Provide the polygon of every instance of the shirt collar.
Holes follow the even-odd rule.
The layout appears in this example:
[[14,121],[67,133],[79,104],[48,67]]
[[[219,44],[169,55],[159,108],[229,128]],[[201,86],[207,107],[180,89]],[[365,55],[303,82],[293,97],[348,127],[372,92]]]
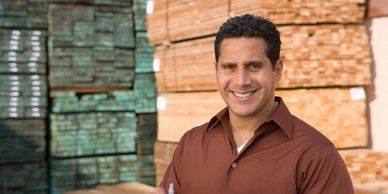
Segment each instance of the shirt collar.
[[[278,105],[274,112],[269,116],[266,122],[270,122],[272,121],[276,123],[285,133],[288,137],[290,140],[293,136],[293,117],[291,113],[289,111],[286,105],[282,99],[281,97],[276,96],[274,101],[278,102]],[[219,122],[226,124],[226,122],[229,122],[228,108],[226,107],[225,107],[210,120],[208,125],[207,130],[210,130],[214,128]]]

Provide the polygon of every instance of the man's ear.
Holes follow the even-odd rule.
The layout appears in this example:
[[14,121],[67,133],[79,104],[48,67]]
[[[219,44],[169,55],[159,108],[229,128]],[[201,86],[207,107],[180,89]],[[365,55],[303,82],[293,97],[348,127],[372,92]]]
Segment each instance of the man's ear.
[[278,83],[281,79],[282,74],[283,70],[283,62],[280,58],[276,63],[274,71],[275,75],[276,82]]

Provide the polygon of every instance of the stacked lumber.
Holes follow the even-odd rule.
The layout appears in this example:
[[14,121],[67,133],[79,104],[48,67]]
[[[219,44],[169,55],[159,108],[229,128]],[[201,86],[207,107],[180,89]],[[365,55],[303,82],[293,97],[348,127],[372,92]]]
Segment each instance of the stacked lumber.
[[[321,89],[306,89],[284,90],[278,90],[277,95],[281,96],[292,113],[316,128],[333,142],[337,148],[367,147],[368,141],[368,131],[366,117],[366,111],[365,92],[363,88],[323,88]],[[222,109],[225,105],[218,92],[192,92],[190,93],[170,93],[160,94],[158,100],[159,111],[158,112],[158,141],[177,142],[187,130],[204,123],[208,122],[212,116]]]
[[67,114],[53,114],[50,116],[51,122],[51,156],[56,157],[85,156],[97,154],[107,154],[122,153],[135,152],[136,124],[136,118],[134,113],[126,112],[113,113],[109,112],[94,112],[89,113]]
[[206,36],[215,34],[222,23],[230,16],[240,15],[244,13],[250,13],[263,16],[269,18],[277,24],[307,24],[330,23],[361,23],[364,16],[365,4],[365,0],[349,0],[333,1],[335,0],[325,1],[318,0],[308,1],[272,1],[268,0],[264,1],[254,0],[233,0],[229,1],[225,0],[219,0],[208,2],[207,1],[193,0],[186,1],[182,0],[163,0],[161,1],[150,1],[148,6],[147,25],[150,35],[150,43],[155,44],[159,44],[167,42],[173,42]]
[[12,163],[4,165],[0,165],[0,189],[1,193],[36,193],[36,194],[40,193],[42,194],[47,193],[48,189],[47,170],[45,162],[32,162],[28,163]]
[[361,23],[364,17],[365,7],[365,0],[330,0],[326,1],[316,0],[289,1],[283,0],[275,1],[267,0],[231,0],[230,6],[231,6],[231,16],[240,15],[246,13],[251,13],[256,15],[260,15],[267,18],[271,18],[271,20],[277,24],[302,24],[311,23],[311,24],[332,22],[341,23]]
[[[371,81],[370,63],[371,63],[369,43],[366,30],[363,25],[332,25],[328,24],[317,26],[284,26],[278,27],[282,37],[282,45],[281,56],[284,62],[284,69],[282,79],[278,86],[280,88],[309,87],[336,86],[368,85]],[[161,46],[156,48],[154,58],[158,62],[159,70],[156,74],[159,91],[194,91],[213,90],[217,89],[215,75],[213,42],[214,38],[207,38],[177,43],[169,46]],[[189,65],[186,63],[190,61]]]
[[156,176],[156,185],[159,185],[163,178],[166,170],[172,159],[172,157],[176,148],[178,144],[176,144],[178,143],[157,141],[155,144],[155,156]]
[[91,187],[93,187],[99,184],[108,184],[122,182],[132,182],[136,180],[137,160],[135,153],[127,155],[113,156],[99,156],[84,158],[78,158],[58,160],[52,160],[51,163],[52,167],[51,174],[52,177],[51,182],[52,186],[51,189],[51,193],[56,194],[64,193],[66,191]]
[[50,57],[49,61],[50,71],[50,81],[52,87],[89,86],[89,87],[102,86],[125,86],[130,87],[134,77],[134,56],[133,52],[134,44],[134,39],[132,19],[132,12],[130,8],[126,7],[75,5],[63,4],[50,4],[49,9],[49,46]]
[[138,73],[153,73],[153,61],[154,47],[148,44],[148,36],[147,32],[137,32],[136,34],[136,38],[135,59],[135,72]]
[[2,0],[0,3],[0,10],[1,8],[0,17],[0,27],[15,28],[47,28],[47,12],[48,0],[39,0],[35,1],[27,0]]
[[91,189],[79,190],[75,191],[65,192],[65,194],[92,194],[90,193],[97,194],[101,194],[112,193],[119,194],[123,193],[134,194],[147,194],[155,190],[157,188],[137,182],[133,182],[131,183],[123,183],[111,185],[100,185],[95,188]]
[[[22,18],[27,22],[26,16],[21,13],[28,10],[26,1],[1,1],[0,6],[3,5],[9,9],[5,11],[7,18],[9,15],[9,21],[1,23],[0,26],[4,24],[12,29],[0,29],[0,156],[0,191],[7,193],[46,193],[48,188],[46,162],[45,163],[46,149],[46,127],[45,120],[47,112],[47,86],[46,65],[47,61],[46,52],[46,40],[47,32],[42,30],[15,29],[18,20]],[[36,18],[32,16],[28,21],[29,25],[34,24]],[[23,24],[19,23],[21,26],[26,27],[27,23]],[[11,8],[9,6],[15,3],[15,7]],[[35,9],[30,12],[37,11]]]
[[344,150],[340,151],[340,153],[346,163],[353,182],[357,184],[362,183],[375,182],[388,181],[388,153],[384,152],[374,151],[367,149],[354,149],[352,150]]

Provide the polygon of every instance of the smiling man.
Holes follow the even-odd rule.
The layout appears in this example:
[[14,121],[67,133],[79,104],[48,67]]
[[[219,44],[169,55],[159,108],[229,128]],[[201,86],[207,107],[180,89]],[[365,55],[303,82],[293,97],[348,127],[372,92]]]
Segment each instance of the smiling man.
[[290,113],[281,98],[275,96],[276,85],[281,78],[284,63],[279,59],[281,42],[279,33],[273,23],[264,18],[247,14],[231,18],[222,25],[217,33],[214,46],[215,50],[215,66],[219,91],[227,106],[206,123],[190,130],[182,137],[174,154],[173,159],[167,170],[159,189],[153,193],[196,194],[250,194],[255,193],[272,194],[317,193],[344,194],[353,193],[352,184],[344,162],[331,142],[315,129]]

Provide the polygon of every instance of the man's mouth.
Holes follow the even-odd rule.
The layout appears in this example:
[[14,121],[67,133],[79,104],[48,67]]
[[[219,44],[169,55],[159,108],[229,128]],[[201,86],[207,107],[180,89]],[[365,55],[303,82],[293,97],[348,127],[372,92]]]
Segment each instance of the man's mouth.
[[240,92],[232,91],[232,93],[236,96],[242,98],[248,97],[252,95],[253,95],[256,90],[252,91],[244,92]]

